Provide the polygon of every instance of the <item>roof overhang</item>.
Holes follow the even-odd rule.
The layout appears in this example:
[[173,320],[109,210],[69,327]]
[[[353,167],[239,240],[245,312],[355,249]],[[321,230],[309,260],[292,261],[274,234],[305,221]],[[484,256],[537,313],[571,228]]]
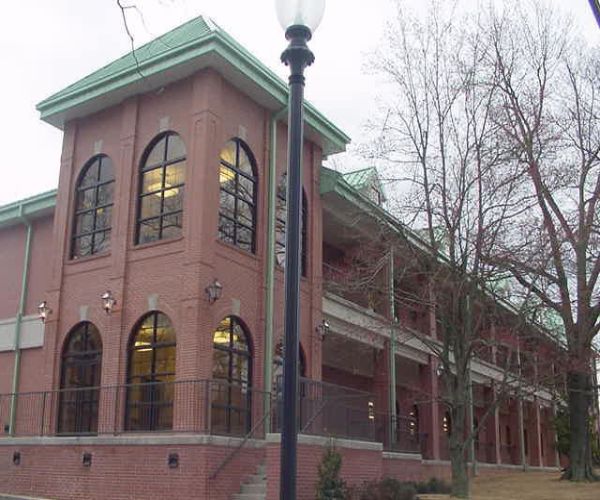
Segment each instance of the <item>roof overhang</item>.
[[[210,31],[186,43],[166,50],[133,64],[126,65],[114,72],[108,72],[97,78],[88,77],[41,102],[37,106],[43,120],[61,129],[68,121],[85,116],[118,104],[129,97],[158,89],[209,67],[215,69],[228,81],[262,106],[275,113],[288,104],[288,87],[286,83],[221,29],[211,23]],[[351,139],[326,118],[309,103],[305,103],[306,137],[320,146],[325,156],[343,151]]]
[[0,207],[0,228],[4,228],[49,215],[53,214],[56,204],[56,196],[57,190],[52,190],[38,195],[17,201]]

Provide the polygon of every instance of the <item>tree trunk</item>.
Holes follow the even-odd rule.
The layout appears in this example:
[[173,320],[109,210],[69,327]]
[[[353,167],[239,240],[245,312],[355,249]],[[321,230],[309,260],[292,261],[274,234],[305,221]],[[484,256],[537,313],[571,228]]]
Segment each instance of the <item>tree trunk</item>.
[[459,498],[469,498],[470,486],[466,456],[465,455],[465,418],[466,418],[464,404],[452,409],[452,419],[451,432],[449,438],[449,447],[452,477],[452,487],[451,496]]
[[570,424],[570,449],[569,453],[570,463],[568,468],[562,478],[574,481],[593,481],[599,479],[594,475],[592,464],[590,427],[589,417],[592,391],[590,373],[572,371],[568,373],[567,381]]

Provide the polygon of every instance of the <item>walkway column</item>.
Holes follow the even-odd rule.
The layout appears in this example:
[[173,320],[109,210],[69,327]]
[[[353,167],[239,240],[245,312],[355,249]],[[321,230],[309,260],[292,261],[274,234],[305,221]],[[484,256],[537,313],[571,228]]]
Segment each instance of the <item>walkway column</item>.
[[[558,437],[557,435],[555,426],[553,426],[554,430],[554,445],[553,447],[555,451],[555,465],[557,468],[561,468],[560,457],[560,455],[557,444],[558,444]],[[557,413],[556,403],[552,403],[552,414],[554,419],[556,419]]]
[[534,396],[535,414],[535,425],[536,437],[535,441],[537,450],[536,451],[537,466],[544,467],[542,448],[542,439],[541,434],[542,430],[541,428],[540,407],[538,398]]
[[437,372],[438,364],[438,360],[434,355],[429,355],[429,364],[421,367],[422,371],[421,379],[424,383],[424,387],[428,400],[421,405],[424,411],[422,411],[424,428],[427,432],[426,449],[429,458],[436,460],[440,460],[440,433],[439,410],[439,388]]
[[396,403],[396,358],[395,354],[396,336],[396,319],[394,277],[394,249],[390,246],[388,269],[388,291],[390,330],[390,337],[388,358],[389,368],[389,384],[388,388],[389,402],[389,428],[388,435],[390,439],[390,445],[396,442],[396,429],[398,416],[396,413],[397,404]]
[[522,395],[520,393],[517,401],[518,421],[518,433],[519,441],[520,459],[520,463],[525,471],[528,467],[527,459],[525,451],[525,437],[524,416],[524,412]]

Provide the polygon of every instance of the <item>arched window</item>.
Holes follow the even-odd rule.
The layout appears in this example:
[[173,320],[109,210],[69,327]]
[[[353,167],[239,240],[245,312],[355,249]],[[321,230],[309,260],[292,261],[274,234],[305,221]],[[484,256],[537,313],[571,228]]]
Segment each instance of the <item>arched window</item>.
[[238,319],[230,315],[222,320],[213,335],[213,371],[212,394],[212,431],[219,433],[241,435],[245,434],[249,431],[251,423],[251,387],[252,375],[251,350],[246,332]]
[[[285,263],[286,230],[287,214],[287,175],[283,174],[277,190],[276,215],[276,222],[275,231],[276,235],[275,246],[276,261],[279,266],[284,267]],[[306,276],[307,272],[307,237],[308,215],[308,210],[306,194],[303,188],[302,193],[301,235],[301,272],[302,276]]]
[[185,181],[186,157],[186,152],[184,144],[180,136],[172,131],[160,136],[151,143],[143,157],[141,169],[137,223],[136,243],[140,244],[180,236],[182,232],[184,185]]
[[173,383],[175,379],[176,355],[176,338],[175,331],[166,315],[159,312],[152,312],[144,317],[138,324],[130,340],[127,383],[126,430],[166,430],[172,428],[173,408]]
[[255,163],[248,147],[240,139],[231,139],[221,151],[219,176],[220,188],[219,228],[219,238],[225,242],[230,243],[250,252],[255,253],[256,227],[256,214],[257,184]]
[[61,375],[58,422],[58,434],[92,434],[97,432],[98,418],[99,389],[101,378],[102,344],[100,335],[96,327],[91,322],[81,322],[68,335],[64,345],[61,360]]
[[71,253],[71,258],[75,259],[109,250],[114,186],[114,175],[112,163],[109,157],[104,155],[100,155],[91,159],[82,170],[77,183],[75,197],[75,209],[72,232]]

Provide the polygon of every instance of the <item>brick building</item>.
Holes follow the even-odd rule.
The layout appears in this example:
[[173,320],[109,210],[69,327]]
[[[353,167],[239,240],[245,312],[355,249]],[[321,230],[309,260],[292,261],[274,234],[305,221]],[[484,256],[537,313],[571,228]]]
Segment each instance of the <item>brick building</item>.
[[[0,208],[0,431],[0,492],[54,498],[229,498],[243,491],[278,498],[280,383],[285,240],[286,84],[211,21],[199,17],[136,50],[139,67],[132,55],[122,57],[38,104],[43,120],[65,131],[58,189]],[[382,262],[369,286],[353,283],[349,273],[366,241],[372,241],[382,223],[414,247],[420,243],[382,208],[384,195],[373,168],[344,175],[322,167],[322,158],[343,151],[349,138],[307,103],[303,169],[304,196],[301,301],[301,387],[299,457],[299,498],[313,498],[318,461],[331,437],[343,455],[343,475],[353,484],[387,475],[408,479],[448,475],[446,440],[452,424],[442,402],[435,357],[419,336],[436,336],[435,308],[398,302],[396,318],[389,316],[395,288],[416,286],[393,276],[391,296],[383,292],[391,270],[383,252],[372,259]],[[475,447],[476,458],[487,470],[521,466],[556,467],[558,463],[550,420],[553,412],[551,392],[538,386],[523,400],[508,398],[482,426]],[[503,373],[500,348],[493,348],[472,363],[474,418],[482,416]],[[398,272],[408,259],[399,254],[392,266]],[[487,333],[502,339],[501,325],[493,325]],[[518,350],[518,341],[506,334],[506,347]],[[391,332],[402,341],[390,343]]]

